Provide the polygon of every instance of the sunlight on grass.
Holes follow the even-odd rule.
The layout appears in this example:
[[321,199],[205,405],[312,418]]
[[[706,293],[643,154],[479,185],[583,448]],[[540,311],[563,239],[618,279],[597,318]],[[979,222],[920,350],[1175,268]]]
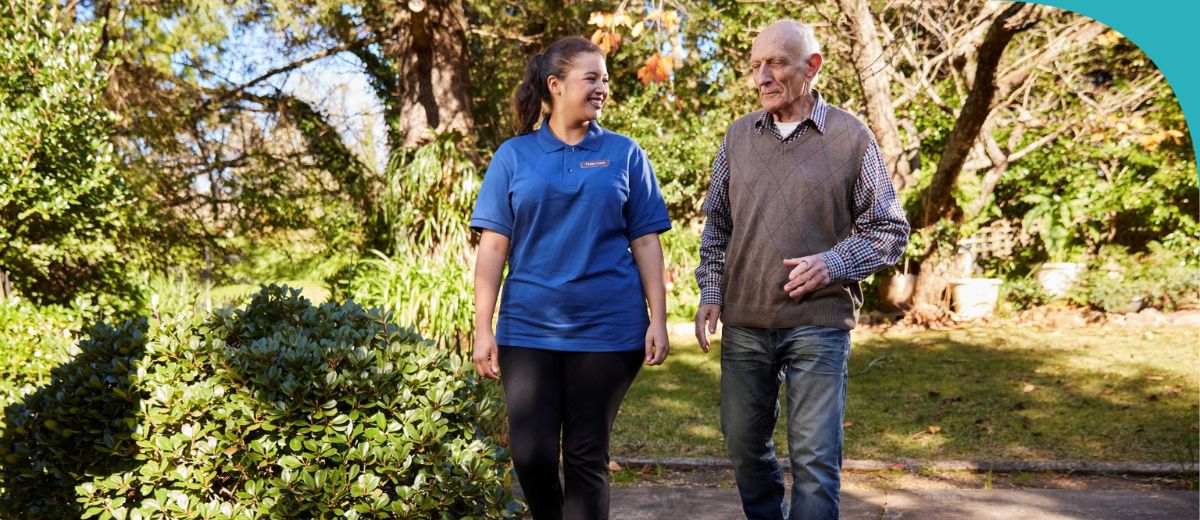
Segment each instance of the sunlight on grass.
[[[952,330],[893,333],[855,332],[850,371],[857,374],[875,359],[876,366],[849,381],[845,456],[849,458],[892,459],[1194,461],[1197,456],[1198,367],[1200,360],[1200,327],[1179,327],[1161,330],[1109,326],[1066,330],[1052,330],[1022,327],[976,327]],[[619,455],[726,456],[719,423],[719,342],[709,354],[701,353],[693,337],[672,336],[673,352],[665,367],[646,368],[631,388],[614,431],[613,452]],[[781,454],[787,449],[782,415],[774,436]]]

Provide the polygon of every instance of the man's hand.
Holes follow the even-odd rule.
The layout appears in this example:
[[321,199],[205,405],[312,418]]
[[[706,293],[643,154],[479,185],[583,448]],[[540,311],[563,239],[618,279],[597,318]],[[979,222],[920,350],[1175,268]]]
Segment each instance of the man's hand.
[[669,351],[669,341],[665,323],[653,323],[648,327],[645,339],[645,363],[648,365],[661,365],[667,356]]
[[787,266],[793,267],[788,276],[789,282],[784,286],[784,290],[788,292],[790,298],[800,298],[807,294],[814,292],[829,285],[831,281],[828,268],[824,260],[818,254],[805,257],[786,259],[782,262]]
[[473,359],[474,365],[477,372],[480,376],[493,379],[499,379],[498,352],[497,343],[494,335],[490,331],[483,333],[477,333],[474,344]]
[[707,353],[709,349],[709,343],[707,335],[716,333],[717,322],[720,317],[722,306],[718,304],[702,304],[699,308],[695,317],[695,334],[698,341],[703,352]]

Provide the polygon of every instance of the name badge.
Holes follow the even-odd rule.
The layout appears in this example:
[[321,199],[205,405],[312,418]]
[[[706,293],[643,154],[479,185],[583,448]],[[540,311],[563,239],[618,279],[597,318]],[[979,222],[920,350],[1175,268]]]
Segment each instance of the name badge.
[[580,168],[594,168],[608,166],[609,164],[609,160],[595,160],[591,161],[584,161],[580,163]]

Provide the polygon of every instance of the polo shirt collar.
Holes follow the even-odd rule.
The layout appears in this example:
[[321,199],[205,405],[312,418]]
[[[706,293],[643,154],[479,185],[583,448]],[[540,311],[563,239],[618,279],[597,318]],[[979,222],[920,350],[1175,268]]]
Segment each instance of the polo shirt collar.
[[[801,125],[810,124],[816,128],[821,134],[825,133],[827,114],[829,110],[829,106],[815,88],[811,92],[815,99],[813,107],[809,117],[801,121]],[[768,124],[774,126],[775,123],[770,113],[764,110],[762,114],[755,123],[754,127],[757,133],[761,134]]]
[[[555,136],[549,127],[548,118],[545,118],[537,132],[537,143],[544,153],[549,153],[560,150],[568,146]],[[601,137],[606,131],[594,120],[589,122],[589,127],[583,140],[573,147],[592,151],[598,151],[600,147]]]

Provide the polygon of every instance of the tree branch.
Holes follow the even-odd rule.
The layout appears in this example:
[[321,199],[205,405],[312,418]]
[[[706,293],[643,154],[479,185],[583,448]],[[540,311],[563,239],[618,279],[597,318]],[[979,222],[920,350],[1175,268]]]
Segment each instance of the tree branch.
[[992,102],[997,92],[996,74],[999,63],[1005,49],[1016,34],[1033,26],[1041,12],[1040,8],[1031,8],[1026,4],[1012,4],[994,20],[978,50],[975,79],[958,118],[947,140],[945,148],[931,182],[923,198],[923,226],[929,226],[943,218],[959,219],[961,212],[953,197],[953,188],[969,152],[992,109]]

